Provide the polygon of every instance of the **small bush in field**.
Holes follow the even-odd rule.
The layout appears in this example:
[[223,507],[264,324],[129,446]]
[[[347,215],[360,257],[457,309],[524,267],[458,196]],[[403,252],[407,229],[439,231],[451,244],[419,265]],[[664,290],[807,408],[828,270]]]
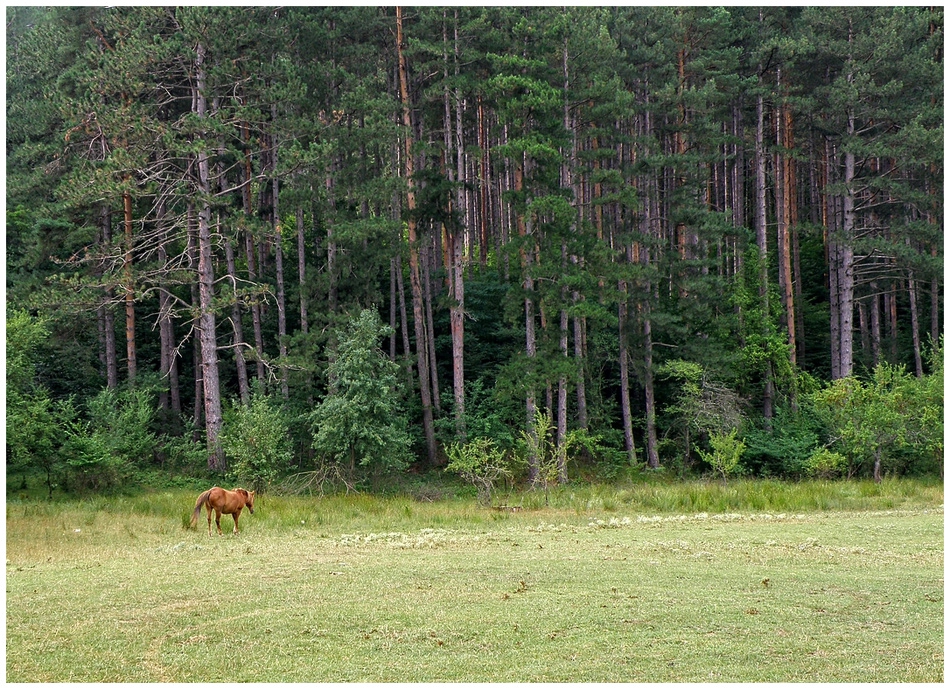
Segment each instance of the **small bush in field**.
[[808,459],[805,464],[806,472],[810,477],[826,479],[841,477],[847,470],[848,466],[848,461],[846,457],[839,453],[831,451],[826,448],[820,448],[813,453]]
[[272,403],[270,397],[257,389],[253,394],[249,404],[245,405],[235,402],[226,417],[220,438],[222,446],[229,460],[229,478],[238,483],[245,484],[255,490],[263,490],[273,483],[292,460],[292,450],[287,424],[280,409]]
[[715,433],[710,436],[710,443],[713,448],[712,452],[699,451],[702,458],[714,468],[722,477],[725,483],[728,476],[734,474],[739,465],[740,459],[745,448],[744,442],[737,438],[738,429],[734,429],[729,434]]
[[454,443],[446,447],[446,451],[450,460],[445,470],[457,473],[465,480],[477,487],[479,502],[486,505],[491,503],[491,494],[499,480],[513,478],[512,462],[504,451],[498,448],[491,438],[476,438],[466,443]]

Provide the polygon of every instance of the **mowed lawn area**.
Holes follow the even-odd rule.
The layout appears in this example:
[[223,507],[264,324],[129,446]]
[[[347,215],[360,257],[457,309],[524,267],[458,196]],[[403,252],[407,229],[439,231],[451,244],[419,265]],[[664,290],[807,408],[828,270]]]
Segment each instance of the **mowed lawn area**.
[[[455,681],[696,682],[939,682],[944,676],[943,492],[940,484],[914,488],[895,482],[862,490],[828,509],[690,511],[649,507],[648,492],[564,488],[544,503],[515,510],[490,509],[460,497],[424,502],[407,496],[260,497],[254,515],[242,514],[239,535],[231,535],[231,517],[221,518],[226,535],[209,537],[203,514],[197,530],[185,529],[197,493],[175,491],[68,502],[8,500],[6,528],[6,680],[12,682],[451,682]],[[720,484],[693,484],[692,491],[728,491]]]

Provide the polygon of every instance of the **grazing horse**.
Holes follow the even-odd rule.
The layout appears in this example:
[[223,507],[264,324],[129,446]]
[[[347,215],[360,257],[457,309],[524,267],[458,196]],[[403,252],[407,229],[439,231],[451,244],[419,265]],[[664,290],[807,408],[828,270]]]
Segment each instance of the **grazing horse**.
[[240,488],[230,491],[216,486],[200,494],[197,500],[191,519],[191,527],[195,527],[203,505],[207,505],[209,536],[212,535],[211,526],[212,511],[215,511],[215,521],[218,533],[222,535],[220,520],[222,514],[233,514],[234,524],[233,533],[238,533],[238,518],[245,505],[253,515],[254,492]]

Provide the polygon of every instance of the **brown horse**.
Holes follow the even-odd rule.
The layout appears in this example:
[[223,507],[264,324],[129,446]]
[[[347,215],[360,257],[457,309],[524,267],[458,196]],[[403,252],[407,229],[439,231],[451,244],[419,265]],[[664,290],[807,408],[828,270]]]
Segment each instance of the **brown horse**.
[[234,524],[233,533],[238,533],[238,518],[243,508],[247,507],[250,513],[253,514],[254,492],[240,488],[230,491],[216,486],[200,494],[197,500],[191,519],[191,527],[195,527],[203,505],[207,505],[209,535],[212,535],[211,526],[212,511],[215,511],[215,521],[218,533],[222,535],[220,520],[222,514],[233,514]]

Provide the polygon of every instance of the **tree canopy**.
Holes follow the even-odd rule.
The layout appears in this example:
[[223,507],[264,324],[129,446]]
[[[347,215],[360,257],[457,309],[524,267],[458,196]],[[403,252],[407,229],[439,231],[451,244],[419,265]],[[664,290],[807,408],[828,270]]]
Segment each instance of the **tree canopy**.
[[[261,424],[288,441],[255,480],[330,462],[370,475],[440,468],[474,441],[524,460],[525,479],[539,481],[537,414],[550,418],[550,447],[567,448],[577,431],[590,441],[556,456],[558,479],[664,467],[677,472],[708,471],[722,438],[732,438],[730,472],[802,475],[812,453],[833,451],[849,457],[848,472],[934,471],[933,441],[901,434],[901,461],[856,456],[857,431],[840,436],[841,394],[868,408],[849,419],[885,419],[891,428],[911,411],[902,392],[939,375],[943,316],[943,10],[939,7],[103,7],[7,7],[7,222],[8,424],[17,421],[8,451],[8,471],[43,472],[47,483],[84,484],[100,468],[116,481],[139,470],[226,472],[255,460],[235,454],[235,440]],[[81,477],[55,458],[63,437],[100,437],[109,403],[130,407],[114,419],[138,427],[134,453],[98,443]],[[696,421],[726,408],[729,424]]]

